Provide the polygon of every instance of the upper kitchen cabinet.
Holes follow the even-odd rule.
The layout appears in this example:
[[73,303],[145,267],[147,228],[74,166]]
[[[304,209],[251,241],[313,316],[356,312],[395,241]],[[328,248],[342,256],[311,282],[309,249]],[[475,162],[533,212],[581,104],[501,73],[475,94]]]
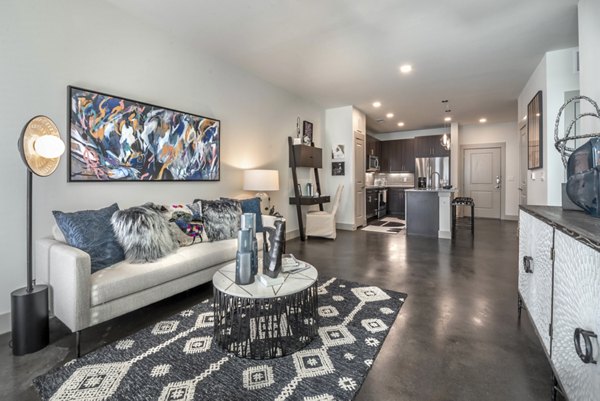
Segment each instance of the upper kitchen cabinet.
[[441,139],[443,135],[435,135],[433,136],[428,136],[416,137],[414,140],[414,145],[415,157],[443,157],[450,156],[450,151],[445,149],[441,144]]
[[415,168],[414,139],[404,139],[402,140],[397,140],[381,142],[381,158],[380,163],[382,172],[414,172]]
[[369,156],[377,156],[381,158],[381,141],[378,140],[368,135],[366,137],[366,146],[367,162]]

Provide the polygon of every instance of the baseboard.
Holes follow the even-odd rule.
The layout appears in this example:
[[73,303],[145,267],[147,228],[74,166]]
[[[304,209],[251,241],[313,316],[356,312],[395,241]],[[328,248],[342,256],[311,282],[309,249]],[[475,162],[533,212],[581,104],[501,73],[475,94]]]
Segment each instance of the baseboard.
[[336,223],[336,228],[341,230],[354,231],[356,230],[355,226],[352,224],[340,223]]
[[11,313],[9,312],[5,312],[7,313],[0,314],[0,334],[3,334],[11,331]]
[[503,215],[503,220],[516,221],[518,221],[518,216],[516,215],[505,215],[504,217]]
[[286,241],[289,240],[291,240],[300,237],[300,234],[299,229],[297,229],[286,233]]

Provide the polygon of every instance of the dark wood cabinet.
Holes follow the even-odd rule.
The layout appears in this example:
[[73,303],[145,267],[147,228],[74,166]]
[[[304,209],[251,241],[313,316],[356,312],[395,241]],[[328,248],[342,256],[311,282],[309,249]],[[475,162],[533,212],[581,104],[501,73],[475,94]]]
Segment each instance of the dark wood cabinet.
[[[311,146],[303,145],[290,145],[289,163],[289,167],[300,167],[322,168],[322,149]],[[291,156],[293,151],[294,153],[296,164],[294,166],[292,161],[295,159]]]
[[381,154],[380,163],[382,172],[415,172],[414,139],[404,139],[402,140],[394,140],[381,142]]
[[415,157],[445,157],[450,155],[450,151],[445,149],[441,144],[441,139],[443,135],[435,135],[433,136],[428,136],[416,137],[414,140],[414,145]]
[[405,188],[389,188],[387,194],[388,214],[397,216],[404,217],[405,213]]
[[381,141],[378,140],[368,135],[366,137],[366,151],[367,163],[368,161],[368,157],[371,156],[376,156],[381,157]]
[[366,214],[367,218],[369,218],[377,215],[377,211],[378,207],[377,197],[378,195],[377,190],[372,190],[368,189],[366,192]]

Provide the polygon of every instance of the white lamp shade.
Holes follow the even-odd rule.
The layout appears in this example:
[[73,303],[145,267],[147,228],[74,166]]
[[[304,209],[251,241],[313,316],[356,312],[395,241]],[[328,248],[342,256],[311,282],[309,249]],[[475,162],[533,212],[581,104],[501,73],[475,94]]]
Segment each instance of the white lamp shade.
[[279,174],[278,170],[244,170],[244,176],[243,189],[250,191],[279,191]]

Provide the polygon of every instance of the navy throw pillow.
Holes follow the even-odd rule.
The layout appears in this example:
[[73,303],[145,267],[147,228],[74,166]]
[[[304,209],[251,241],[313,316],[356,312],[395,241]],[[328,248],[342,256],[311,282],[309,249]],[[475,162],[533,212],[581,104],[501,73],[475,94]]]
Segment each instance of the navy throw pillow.
[[[256,217],[255,216],[256,226],[256,232],[262,232],[263,228],[261,208],[260,198],[256,197],[255,198],[243,199],[238,200],[234,199],[230,199],[236,201],[240,203],[242,209],[242,213],[254,213]],[[222,198],[220,199],[227,200],[231,200],[228,198]]]
[[123,250],[116,238],[111,223],[111,218],[114,213],[120,209],[116,203],[108,207],[97,210],[86,210],[70,213],[66,213],[59,211],[52,211],[58,226],[64,235],[67,243],[72,246],[82,250],[90,255],[92,273],[112,265],[125,259],[125,255]]

